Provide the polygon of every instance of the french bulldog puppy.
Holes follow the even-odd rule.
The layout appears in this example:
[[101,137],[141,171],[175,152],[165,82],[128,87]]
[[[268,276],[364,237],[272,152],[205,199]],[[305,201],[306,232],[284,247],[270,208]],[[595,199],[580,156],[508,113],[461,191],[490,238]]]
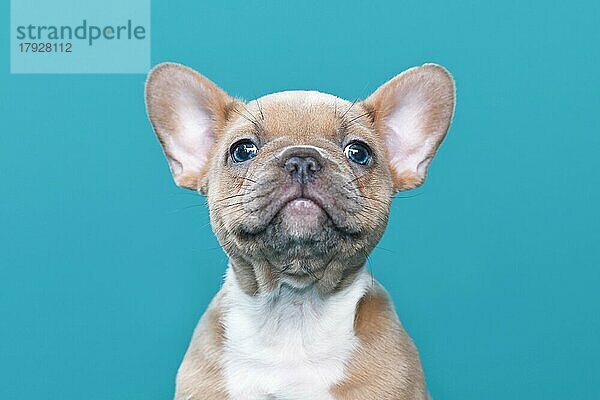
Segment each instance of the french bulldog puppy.
[[350,102],[329,94],[312,91],[289,91],[272,94],[247,102],[230,96],[204,76],[186,66],[164,62],[150,72],[146,87],[147,111],[177,185],[206,195],[212,228],[229,259],[225,281],[198,324],[177,375],[175,400],[399,400],[428,398],[417,350],[399,321],[388,295],[366,270],[365,261],[385,230],[393,194],[422,185],[430,164],[449,127],[454,112],[455,92],[453,77],[439,65],[429,64],[412,68],[391,79],[363,101]]

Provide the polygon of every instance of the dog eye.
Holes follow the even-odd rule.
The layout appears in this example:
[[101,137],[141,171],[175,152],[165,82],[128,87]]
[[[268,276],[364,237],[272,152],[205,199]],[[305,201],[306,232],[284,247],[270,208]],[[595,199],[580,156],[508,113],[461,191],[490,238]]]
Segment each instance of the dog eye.
[[364,142],[355,141],[350,143],[345,147],[344,152],[345,156],[351,161],[358,164],[362,165],[366,165],[371,159],[371,149]]
[[230,150],[230,154],[233,161],[237,163],[247,161],[255,157],[258,152],[258,148],[251,140],[247,139],[243,139],[236,142],[231,146]]

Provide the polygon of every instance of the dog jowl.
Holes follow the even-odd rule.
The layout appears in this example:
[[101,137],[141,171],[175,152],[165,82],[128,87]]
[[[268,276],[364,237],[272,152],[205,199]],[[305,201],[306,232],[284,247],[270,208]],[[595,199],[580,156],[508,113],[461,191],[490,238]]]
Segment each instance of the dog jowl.
[[393,193],[422,185],[431,162],[447,132],[454,110],[454,82],[447,70],[431,63],[407,70],[386,83],[363,101],[350,102],[335,96],[314,91],[288,91],[268,95],[248,102],[232,97],[198,72],[178,64],[164,63],[151,70],[146,87],[147,110],[177,185],[206,195],[213,229],[229,260],[225,281],[198,324],[177,376],[175,399],[244,399],[342,399],[347,400],[426,399],[427,393],[418,354],[409,336],[405,332],[384,289],[366,272],[365,260],[380,239],[387,224]]

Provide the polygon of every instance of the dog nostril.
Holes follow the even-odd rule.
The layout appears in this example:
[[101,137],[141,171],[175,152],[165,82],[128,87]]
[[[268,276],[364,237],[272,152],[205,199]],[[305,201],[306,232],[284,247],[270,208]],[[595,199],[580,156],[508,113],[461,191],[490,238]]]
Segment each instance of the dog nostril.
[[305,157],[293,156],[286,161],[284,165],[285,170],[289,173],[292,179],[297,181],[301,183],[305,183],[315,178],[316,173],[321,169],[320,165],[316,159],[309,156]]
[[319,165],[315,159],[311,157],[306,157],[305,159],[307,163],[307,169],[310,171],[315,172],[319,171],[320,167]]

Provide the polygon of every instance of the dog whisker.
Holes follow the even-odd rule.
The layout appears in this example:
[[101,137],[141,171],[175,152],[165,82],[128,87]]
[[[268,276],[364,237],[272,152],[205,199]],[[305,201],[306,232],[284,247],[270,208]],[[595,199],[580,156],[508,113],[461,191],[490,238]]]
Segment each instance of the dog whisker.
[[358,101],[360,99],[356,98],[351,104],[349,107],[340,118],[342,121],[346,115],[354,106]]
[[223,210],[232,207],[243,205],[245,205],[249,203],[249,201],[241,201],[243,202],[239,202],[227,204],[221,206],[217,208],[219,210]]
[[362,198],[369,199],[367,200],[375,201],[381,204],[388,206],[389,204],[390,203],[377,198],[371,197],[358,193],[356,193],[356,196]]
[[264,130],[262,126],[254,114],[248,110],[248,109],[244,103],[241,103],[241,104],[244,109],[254,120],[257,125],[260,126],[260,131]]
[[355,117],[349,120],[345,121],[348,124],[353,124],[354,122],[355,121],[363,117],[371,114],[371,111],[368,111]]
[[248,180],[249,181],[256,184],[258,182],[250,178],[243,176],[241,176],[240,179]]
[[417,193],[409,195],[402,196],[398,195],[396,195],[392,196],[392,199],[404,199],[417,197],[423,195],[424,193],[420,192],[422,193]]
[[261,118],[264,122],[264,116],[261,105],[260,104],[258,99],[256,99],[256,101],[261,117]]
[[244,114],[236,109],[237,108],[232,108],[232,111],[241,116],[248,121],[254,125],[258,132],[262,131],[262,126],[257,122]]
[[242,193],[238,193],[233,195],[227,196],[223,198],[219,199],[216,200],[217,203],[228,200],[234,198],[244,196],[249,194],[253,192],[253,190],[252,190]]

